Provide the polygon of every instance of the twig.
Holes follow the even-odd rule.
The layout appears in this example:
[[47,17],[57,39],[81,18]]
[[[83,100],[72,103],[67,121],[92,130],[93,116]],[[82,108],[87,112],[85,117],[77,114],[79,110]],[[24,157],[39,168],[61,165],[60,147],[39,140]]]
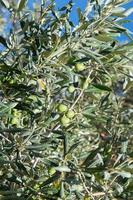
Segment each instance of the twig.
[[85,183],[85,180],[84,182],[82,175],[83,177],[82,172],[79,171],[77,172],[81,181],[83,186],[86,191],[90,196],[93,200],[95,200],[95,199],[92,194],[88,189]]

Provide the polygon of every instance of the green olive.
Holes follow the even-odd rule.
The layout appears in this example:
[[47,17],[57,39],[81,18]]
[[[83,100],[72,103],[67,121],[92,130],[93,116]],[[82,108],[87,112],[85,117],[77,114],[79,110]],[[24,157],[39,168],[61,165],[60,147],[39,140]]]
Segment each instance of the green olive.
[[64,104],[60,104],[58,108],[60,110],[58,111],[62,113],[67,111],[68,109],[68,107]]
[[68,111],[66,116],[70,119],[74,117],[75,113],[73,110],[70,110]]
[[76,66],[76,71],[78,71],[79,72],[84,70],[85,69],[85,65],[82,63],[76,63],[75,68]]
[[69,93],[73,93],[75,91],[75,87],[71,85],[71,86],[68,87],[68,89]]
[[61,119],[61,122],[63,126],[67,127],[69,125],[70,119],[64,115]]
[[48,171],[50,175],[52,175],[56,172],[55,167],[54,169],[53,167],[48,170]]

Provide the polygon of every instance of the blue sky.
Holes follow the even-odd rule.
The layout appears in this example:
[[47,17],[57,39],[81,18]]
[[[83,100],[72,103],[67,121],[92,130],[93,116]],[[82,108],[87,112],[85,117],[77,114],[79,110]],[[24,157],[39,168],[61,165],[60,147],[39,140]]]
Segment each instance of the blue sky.
[[[73,9],[71,15],[71,20],[75,23],[77,23],[77,8],[80,7],[82,11],[83,10],[85,9],[87,0],[73,0],[74,4]],[[63,6],[70,1],[68,0],[55,0],[56,4],[56,7],[59,8]],[[124,6],[126,9],[131,8],[133,8],[133,0],[127,4],[124,5]],[[132,24],[130,23],[129,23],[125,25],[125,27],[132,31],[133,31],[133,22]],[[130,19],[133,20],[133,13],[126,19]]]
[[[77,9],[79,6],[82,11],[84,10],[86,6],[87,0],[73,0],[74,5],[71,13],[70,17],[74,24],[77,24],[78,23],[77,10]],[[65,5],[70,1],[68,0],[55,0],[56,6],[57,9],[63,7]],[[133,31],[133,23],[126,23],[128,24],[123,25],[131,31]],[[130,2],[130,3],[124,5],[124,6],[127,10],[129,8],[133,8],[133,0],[131,1]],[[119,38],[117,38],[121,41],[123,41],[127,40],[127,37],[123,35]],[[29,0],[29,5],[30,5],[35,2],[37,2],[40,0]],[[133,12],[128,18],[124,18],[127,19],[133,20]]]
[[[77,9],[79,6],[82,11],[84,10],[86,6],[87,0],[73,0],[74,4],[71,15],[70,14],[71,20],[75,23],[73,24],[77,24],[78,23],[77,16]],[[70,1],[68,0],[55,0],[56,4],[57,9],[58,8],[62,7]],[[124,27],[130,29],[128,30],[133,31],[133,23],[128,23],[124,25]],[[133,0],[131,2],[123,6],[127,9],[130,8],[133,8]],[[128,39],[124,34],[122,35],[120,35],[122,36],[117,39],[121,41],[122,42],[123,42]],[[124,18],[127,19],[133,20],[133,12],[128,18]]]
[[[78,23],[77,10],[77,9],[79,6],[82,11],[84,10],[86,6],[87,0],[73,0],[74,5],[71,13],[70,17],[74,24],[77,24]],[[70,1],[68,0],[55,0],[56,4],[56,7],[57,9],[62,7],[68,3]],[[32,8],[32,4],[36,2],[41,2],[41,0],[28,0],[28,4],[30,7],[31,8]],[[132,31],[133,31],[133,23],[126,23],[128,24],[123,25],[127,28]],[[123,6],[126,8],[133,8],[133,0],[131,2]],[[5,30],[7,33],[9,30],[9,26],[10,28],[11,24],[7,23],[7,27],[6,25]],[[122,41],[128,39],[124,36],[123,36],[119,39]],[[126,19],[129,19],[133,20],[133,13]]]
[[[74,5],[72,9],[72,11],[70,17],[71,21],[76,25],[78,22],[77,9],[79,6],[82,11],[84,10],[86,6],[87,0],[73,0]],[[4,12],[4,15],[7,20],[7,22],[4,30],[6,31],[4,32],[0,32],[0,35],[4,35],[5,38],[5,33],[8,34],[10,29],[12,25],[11,24],[9,20],[8,22],[8,18],[9,12]],[[56,6],[57,9],[62,7],[68,3],[70,1],[68,0],[55,0]],[[123,26],[129,29],[129,30],[133,32],[133,22],[131,23],[131,22],[126,24]],[[124,35],[122,35],[116,39],[120,40],[119,41],[123,43],[124,42],[128,40],[128,38]],[[41,2],[41,0],[28,0],[28,5],[32,10],[32,4],[36,2]],[[124,6],[126,9],[133,8],[133,0],[130,0],[130,3],[124,5]],[[132,14],[127,18],[124,19],[129,19],[133,21],[133,11]],[[0,44],[0,50],[3,49],[3,45]],[[133,35],[132,36],[133,38]]]
[[[74,5],[72,11],[71,15],[71,19],[76,25],[77,21],[77,9],[79,6],[82,11],[84,10],[86,6],[87,0],[73,0]],[[57,9],[62,7],[68,3],[70,1],[68,0],[55,0],[56,6]],[[129,8],[133,8],[133,0],[132,1],[130,0],[130,1],[129,3],[124,5],[124,7],[128,9]],[[39,2],[39,0],[30,0],[28,1],[30,6],[31,6],[31,4],[35,2]],[[133,31],[133,25],[132,27],[128,24],[125,26],[127,27],[131,30],[132,29]],[[133,21],[133,12],[128,18],[128,19],[132,19]]]
[[[81,10],[84,10],[85,9],[87,0],[74,0],[73,3],[74,1],[74,5],[72,10],[71,17],[70,15],[72,22],[73,20],[74,24],[77,24],[78,20],[77,19],[77,9],[79,6]],[[57,9],[58,8],[62,7],[70,1],[68,0],[55,0],[56,4]]]

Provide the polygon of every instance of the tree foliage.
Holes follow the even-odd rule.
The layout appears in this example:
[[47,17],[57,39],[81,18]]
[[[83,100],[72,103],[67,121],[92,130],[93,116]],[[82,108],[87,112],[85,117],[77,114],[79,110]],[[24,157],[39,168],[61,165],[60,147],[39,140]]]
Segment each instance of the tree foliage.
[[[47,2],[43,1],[35,6],[33,10],[29,10],[25,0],[13,1],[1,0],[1,5],[8,10],[12,24],[9,35],[6,38],[0,35],[0,43],[5,47],[1,50],[0,61],[0,156],[0,199],[67,199],[100,200],[131,199],[132,195],[133,177],[132,178],[133,166],[132,132],[133,130],[133,77],[132,72],[133,50],[132,33],[122,26],[129,21],[124,18],[133,10],[126,10],[121,6],[128,1],[121,0],[113,1],[101,1],[89,0],[84,13],[78,7],[77,11],[79,24],[75,26],[70,19],[70,15],[73,4],[72,0],[65,6],[57,10],[54,1]],[[117,39],[121,34],[125,34],[129,38],[128,41],[122,44]]]

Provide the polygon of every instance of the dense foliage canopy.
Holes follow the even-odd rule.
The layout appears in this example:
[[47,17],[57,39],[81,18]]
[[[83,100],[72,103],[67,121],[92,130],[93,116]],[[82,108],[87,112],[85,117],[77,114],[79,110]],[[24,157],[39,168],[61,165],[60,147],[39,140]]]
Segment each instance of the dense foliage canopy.
[[[69,17],[73,4],[72,0],[65,6],[58,10],[55,7],[54,1],[44,1],[40,4],[36,4],[31,11],[26,5],[26,0],[13,1],[1,0],[1,8],[8,13],[11,27],[8,34],[0,36],[0,42],[2,46],[0,57],[0,199],[39,200],[45,199],[84,200],[128,200],[132,199],[133,178],[132,174],[133,170],[133,150],[132,145],[133,123],[133,50],[132,33],[122,26],[128,22],[125,18],[131,13],[132,9],[126,10],[121,6],[128,1],[124,0],[89,0],[84,13],[78,7],[77,11],[79,23],[75,26]],[[128,39],[124,43],[120,43],[118,39],[121,34],[125,34]]]

